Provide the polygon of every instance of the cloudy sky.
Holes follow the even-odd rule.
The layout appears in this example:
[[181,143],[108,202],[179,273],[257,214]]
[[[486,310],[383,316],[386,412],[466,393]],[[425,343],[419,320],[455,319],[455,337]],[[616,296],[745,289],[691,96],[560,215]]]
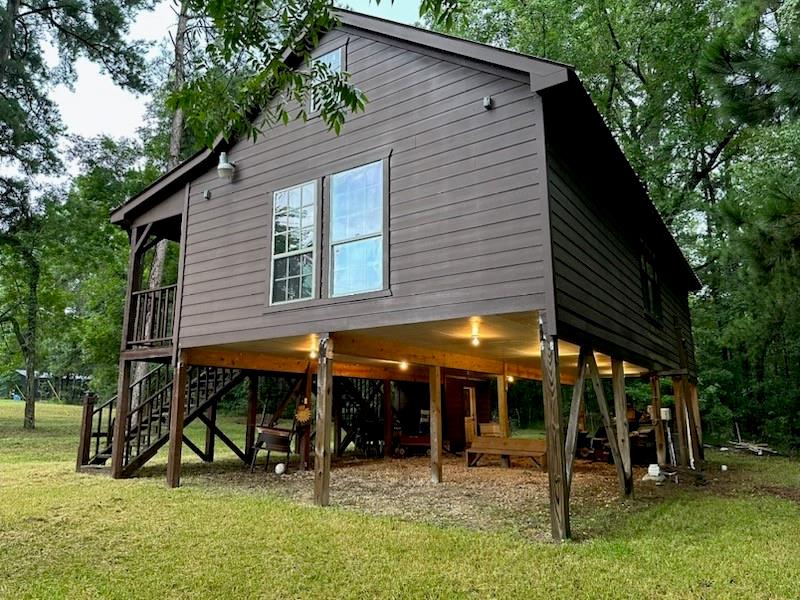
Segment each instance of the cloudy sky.
[[[61,85],[54,89],[51,95],[60,108],[63,121],[70,133],[88,136],[103,134],[118,137],[135,135],[136,130],[142,123],[148,97],[135,95],[117,88],[108,76],[101,74],[97,66],[82,58],[77,65],[78,79],[73,91]],[[142,14],[131,29],[131,37],[155,42],[166,39],[176,19],[173,0],[164,0],[157,5],[154,11]],[[414,23],[418,18],[419,0],[395,0],[393,4],[385,0],[377,7],[372,0],[347,0],[340,3],[351,9],[406,23]]]

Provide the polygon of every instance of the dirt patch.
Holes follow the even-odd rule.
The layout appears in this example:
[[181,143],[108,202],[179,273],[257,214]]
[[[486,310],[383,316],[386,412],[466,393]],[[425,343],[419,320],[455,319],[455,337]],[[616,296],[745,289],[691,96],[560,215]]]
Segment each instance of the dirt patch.
[[775,496],[792,501],[800,505],[800,488],[792,488],[780,486],[761,486],[759,490],[766,494]]
[[[376,515],[486,531],[508,530],[541,539],[550,539],[548,475],[526,459],[514,460],[511,468],[502,468],[498,460],[484,459],[479,467],[467,468],[463,457],[447,456],[443,462],[443,481],[437,485],[430,481],[429,458],[371,459],[344,458],[334,462],[331,473],[330,496],[331,505]],[[293,470],[281,476],[258,469],[252,474],[241,469],[222,468],[215,465],[186,465],[185,483],[261,490],[305,504],[313,503],[313,473]],[[577,461],[571,495],[571,512],[575,520],[593,521],[598,512],[631,508],[632,502],[620,502],[614,465]],[[646,500],[652,491],[641,489],[641,497]],[[637,480],[645,472],[636,471]]]

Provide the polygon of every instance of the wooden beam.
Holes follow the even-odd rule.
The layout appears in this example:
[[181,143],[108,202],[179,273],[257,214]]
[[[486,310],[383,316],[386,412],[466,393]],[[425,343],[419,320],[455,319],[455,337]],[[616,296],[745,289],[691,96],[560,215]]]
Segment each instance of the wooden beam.
[[82,466],[88,464],[91,448],[93,417],[93,413],[96,397],[92,392],[87,392],[84,397],[80,430],[79,446],[76,464],[76,472],[80,472]]
[[213,348],[193,348],[185,350],[188,359],[192,365],[203,366],[213,366],[257,371],[281,373],[303,373],[307,365],[307,360],[265,354]]
[[247,455],[214,423],[210,422],[204,414],[200,413],[198,415],[199,420],[203,422],[206,426],[213,430],[214,434],[245,464],[248,465],[249,463]]
[[566,435],[565,448],[566,472],[567,485],[571,490],[571,484],[573,476],[575,456],[577,448],[578,426],[583,401],[585,382],[586,366],[586,356],[589,351],[581,347],[578,360],[576,380],[574,384]]
[[624,474],[624,494],[630,496],[633,492],[633,478],[629,426],[627,418],[627,402],[625,390],[624,368],[622,360],[612,357],[612,385],[614,401],[616,433]]
[[679,466],[687,467],[689,463],[688,448],[688,442],[686,422],[686,411],[683,388],[683,382],[681,377],[673,377],[674,403],[674,420],[676,427],[678,440],[677,457]]
[[384,426],[384,457],[388,458],[392,456],[393,436],[394,432],[393,421],[393,414],[392,395],[391,380],[384,378],[383,385],[383,404]]
[[397,361],[405,361],[415,364],[493,374],[506,372],[516,377],[541,380],[541,373],[539,369],[511,362],[505,363],[501,360],[490,359],[472,355],[448,352],[429,348],[398,343],[393,341],[370,338],[353,334],[336,333],[337,353],[341,355]]
[[[127,349],[127,342],[131,339],[132,327],[131,313],[132,307],[132,294],[140,287],[142,272],[141,263],[140,244],[146,236],[142,236],[142,232],[141,228],[136,228],[131,231],[131,244],[129,255],[126,290],[123,313],[123,323],[120,347],[120,351],[123,352]],[[144,230],[149,232],[149,226]]]
[[[299,450],[301,470],[305,471],[310,468],[310,451],[311,429],[311,423],[309,422],[303,427],[299,440],[300,445]],[[306,373],[305,382],[305,387],[304,402],[310,409],[313,396],[313,381],[312,366],[309,361]]]
[[188,365],[185,355],[181,353],[174,375],[172,400],[170,412],[170,431],[166,483],[168,487],[173,488],[180,486],[181,466],[181,459],[184,419]]
[[600,413],[602,418],[608,441],[617,473],[621,493],[626,495],[626,481],[624,468],[619,448],[617,435],[614,427],[612,423],[609,409],[602,383],[595,359],[591,351],[587,357],[587,362]]
[[650,377],[651,387],[651,402],[653,413],[653,421],[655,432],[656,451],[658,465],[667,465],[667,456],[664,426],[661,416],[661,395],[660,380],[659,376],[654,374]]
[[[190,438],[183,434],[183,443],[202,460],[205,462],[210,462],[208,459],[207,454],[196,445]],[[213,430],[212,433],[213,436]]]
[[173,356],[173,365],[177,364],[180,341],[180,323],[182,315],[183,286],[186,262],[186,258],[189,204],[191,183],[187,182],[184,188],[184,196],[181,220],[181,230],[179,246],[178,271],[176,294],[173,319],[173,334],[172,345],[174,353]]
[[[341,397],[337,397],[336,395],[332,395],[331,399],[333,418],[333,444],[336,456],[340,457],[346,449],[342,447],[342,431],[341,427],[342,415],[342,406]],[[351,440],[348,439],[348,445]]]
[[333,338],[328,334],[323,334],[318,337],[320,341],[317,376],[317,397],[316,420],[315,453],[314,503],[319,506],[327,506],[329,502],[329,494],[331,450],[332,402],[332,383],[333,379],[332,366],[334,346]]
[[[219,348],[193,348],[185,350],[192,365],[205,366],[215,366],[265,372],[288,374],[292,373],[305,374],[309,364],[308,359],[273,355],[255,352],[249,352]],[[387,366],[362,364],[338,359],[333,365],[333,377],[351,377],[378,380],[388,378],[395,381],[427,382],[427,369],[412,367],[405,371]],[[316,363],[311,363],[311,373],[315,373],[317,369]],[[341,358],[341,352],[336,354]]]
[[429,385],[430,407],[429,419],[430,427],[431,479],[433,483],[440,483],[442,480],[442,399],[441,395],[442,381],[441,368],[437,366],[431,366],[429,369]]
[[245,430],[245,441],[244,450],[249,464],[253,452],[256,438],[256,426],[258,411],[258,375],[254,373],[248,373],[248,387],[247,389],[248,401]]
[[114,425],[112,449],[112,456],[111,473],[113,478],[119,478],[124,477],[123,467],[125,448],[126,427],[129,415],[130,399],[130,388],[131,366],[130,362],[124,359],[120,359],[118,378],[118,395]]
[[544,411],[547,445],[547,457],[550,501],[551,530],[554,540],[562,541],[567,539],[571,536],[569,510],[569,487],[567,481],[563,438],[562,433],[560,373],[557,337],[548,334],[543,315],[539,316],[539,334],[541,354]]
[[[497,375],[496,380],[498,399],[498,416],[500,437],[505,439],[510,438],[511,433],[510,428],[510,424],[508,412],[507,391],[507,380],[506,375]],[[507,468],[511,466],[511,460],[509,455],[501,455],[500,459],[502,466]]]
[[704,460],[704,451],[701,419],[700,414],[698,393],[697,392],[697,385],[693,382],[688,382],[688,388],[689,392],[688,397],[692,412],[694,431],[694,436],[697,441],[698,449],[698,455],[700,460]]
[[[213,462],[215,453],[215,437],[213,427],[207,427],[205,441],[204,462]],[[213,401],[206,410],[206,418],[214,425],[216,424],[217,408],[217,401]]]
[[510,428],[510,423],[508,409],[507,386],[507,377],[503,375],[496,376],[498,399],[498,417],[501,437],[506,438],[510,437],[511,433]]

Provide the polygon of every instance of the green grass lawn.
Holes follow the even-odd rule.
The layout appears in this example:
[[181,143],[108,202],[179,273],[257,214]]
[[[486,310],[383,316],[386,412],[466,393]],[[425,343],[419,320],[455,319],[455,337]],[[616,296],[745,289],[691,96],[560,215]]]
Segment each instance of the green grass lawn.
[[[161,476],[115,481],[103,476],[73,473],[80,408],[45,404],[37,406],[37,431],[23,432],[21,402],[0,401],[0,598],[514,598],[797,598],[800,594],[800,463],[786,459],[713,454],[711,484],[701,489],[687,484],[654,501],[634,501],[634,508],[606,518],[580,541],[559,545],[527,540],[511,530],[491,533],[377,517],[334,507],[323,509],[297,504],[260,490],[230,488],[187,477],[181,489],[167,490]],[[237,425],[241,422],[229,417],[223,427]],[[718,471],[721,460],[730,466],[726,473]]]

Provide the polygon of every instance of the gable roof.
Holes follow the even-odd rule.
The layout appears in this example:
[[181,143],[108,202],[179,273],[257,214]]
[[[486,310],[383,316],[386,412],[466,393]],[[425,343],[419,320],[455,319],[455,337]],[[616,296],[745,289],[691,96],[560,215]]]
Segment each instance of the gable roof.
[[[520,73],[528,77],[532,93],[575,95],[589,100],[579,103],[585,117],[600,127],[603,145],[609,144],[624,164],[627,177],[632,177],[642,196],[645,211],[653,214],[658,226],[658,236],[666,243],[669,253],[673,253],[680,264],[688,289],[697,291],[702,285],[667,228],[638,176],[630,165],[579,79],[573,67],[562,63],[507,50],[432,31],[342,9],[335,9],[335,13],[342,29],[374,34],[402,43],[424,48],[462,60],[467,59],[492,67]],[[178,189],[197,175],[216,165],[220,152],[228,150],[237,140],[226,140],[219,136],[212,148],[199,151],[111,212],[111,222],[127,227],[136,216]],[[299,57],[289,54],[283,57],[288,62],[294,62]]]

